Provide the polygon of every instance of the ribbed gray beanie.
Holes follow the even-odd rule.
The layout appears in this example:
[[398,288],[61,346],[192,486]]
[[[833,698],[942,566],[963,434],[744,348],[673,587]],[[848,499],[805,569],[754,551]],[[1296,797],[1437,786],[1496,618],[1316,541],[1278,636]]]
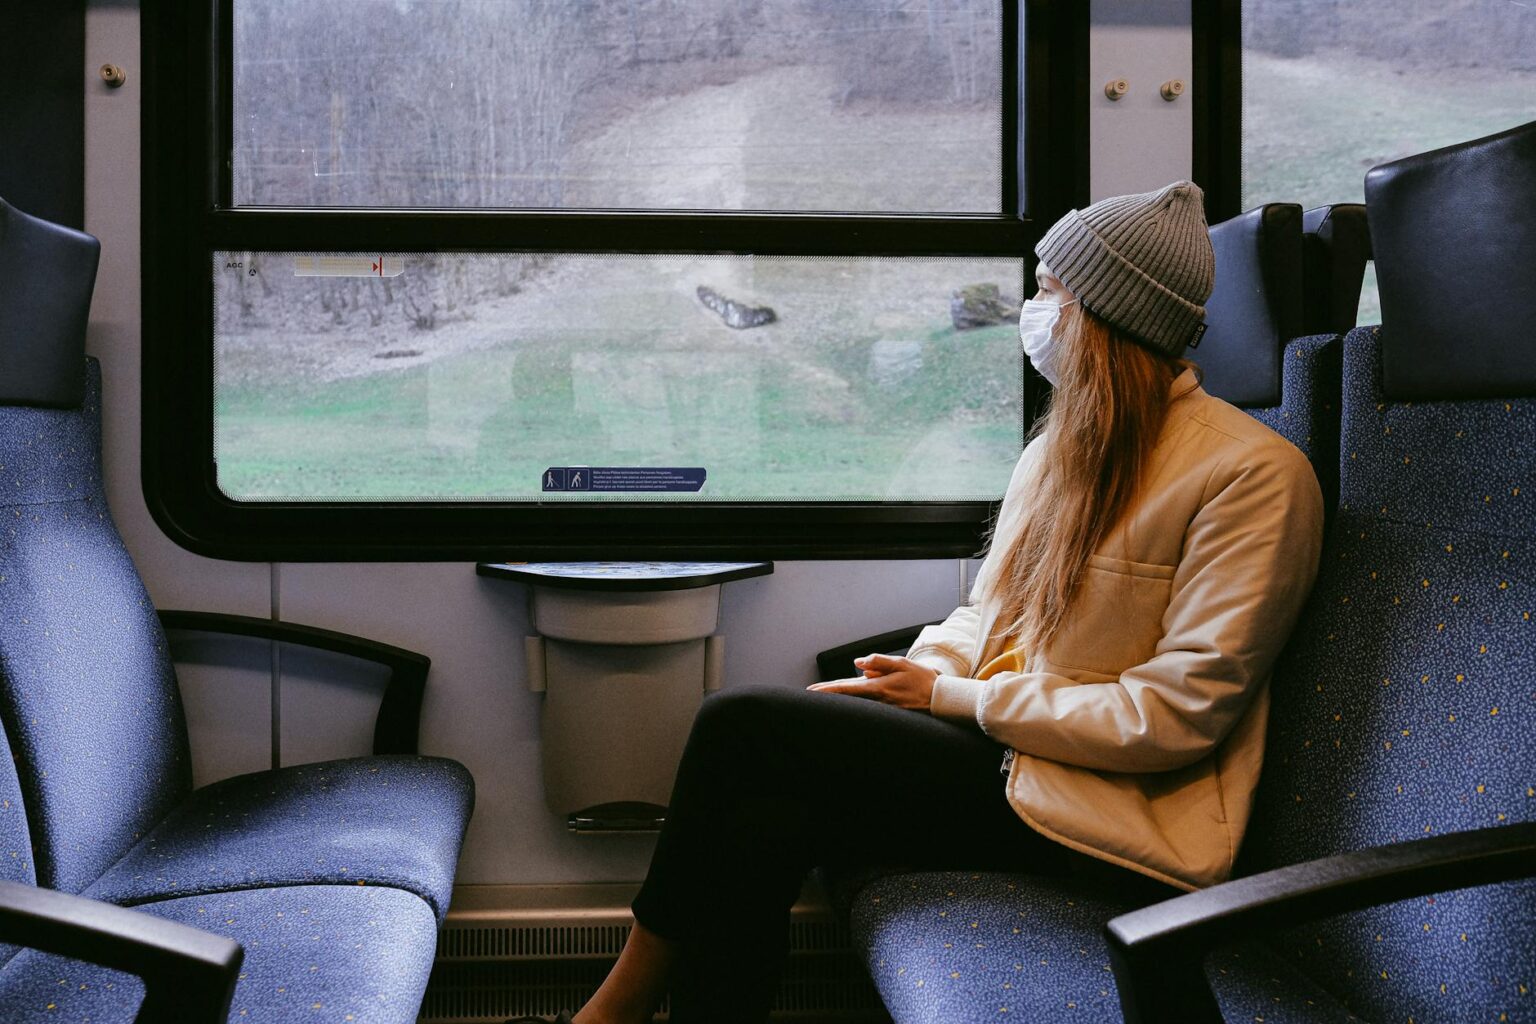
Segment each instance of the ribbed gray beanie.
[[1203,209],[1203,192],[1187,179],[1151,192],[1112,197],[1068,213],[1048,231],[1034,251],[1087,309],[1167,355],[1178,356],[1203,333],[1204,305],[1214,286],[1215,260]]

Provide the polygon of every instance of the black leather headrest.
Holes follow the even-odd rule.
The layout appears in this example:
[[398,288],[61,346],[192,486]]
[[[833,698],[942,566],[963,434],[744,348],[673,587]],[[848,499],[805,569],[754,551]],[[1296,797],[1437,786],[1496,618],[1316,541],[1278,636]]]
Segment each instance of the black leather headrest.
[[1299,335],[1302,322],[1302,209],[1299,204],[1270,203],[1209,228],[1216,261],[1214,292],[1206,304],[1206,332],[1197,350],[1185,354],[1198,361],[1204,372],[1203,388],[1209,393],[1240,407],[1273,407],[1281,404],[1281,364],[1284,342]]
[[1496,135],[1380,165],[1367,173],[1365,191],[1382,307],[1382,388],[1384,396],[1398,400],[1536,396],[1536,177],[1536,121]]
[[1356,325],[1365,267],[1372,254],[1365,204],[1336,204],[1307,210],[1303,216],[1303,335],[1345,334]]
[[80,406],[84,398],[84,341],[100,248],[97,238],[26,214],[0,199],[0,405]]

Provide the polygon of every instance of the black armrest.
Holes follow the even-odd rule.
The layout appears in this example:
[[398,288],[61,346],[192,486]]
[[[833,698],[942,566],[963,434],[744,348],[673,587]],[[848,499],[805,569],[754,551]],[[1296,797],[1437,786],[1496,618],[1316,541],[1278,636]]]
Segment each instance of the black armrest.
[[141,1024],[223,1024],[227,1016],[243,956],[243,948],[233,940],[141,912],[86,898],[12,882],[0,882],[0,940],[134,974],[143,980],[146,993],[136,1020]]
[[1221,1024],[1222,1018],[1201,967],[1204,955],[1223,942],[1258,931],[1282,927],[1409,898],[1536,875],[1536,821],[1481,829],[1386,845],[1284,867],[1194,892],[1116,917],[1104,926],[1126,1024],[1152,1024],[1175,1020],[1189,1024]]
[[431,662],[427,656],[401,648],[335,631],[287,622],[233,614],[160,609],[159,616],[164,628],[202,631],[275,640],[343,654],[374,662],[390,669],[392,674],[382,699],[376,720],[373,748],[374,754],[415,754],[418,748],[420,707]]
[[888,653],[896,650],[909,648],[924,627],[946,621],[940,619],[891,631],[819,652],[817,658],[819,681],[823,682],[863,675],[853,663],[853,659],[872,653]]

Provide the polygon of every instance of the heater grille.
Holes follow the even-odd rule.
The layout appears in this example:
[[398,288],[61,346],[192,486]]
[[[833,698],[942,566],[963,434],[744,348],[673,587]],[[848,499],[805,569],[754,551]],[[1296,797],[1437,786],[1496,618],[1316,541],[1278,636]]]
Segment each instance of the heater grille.
[[[525,1014],[553,1017],[558,1011],[583,1005],[607,975],[626,942],[633,923],[627,900],[598,888],[552,889],[539,895],[459,899],[439,937],[438,955],[421,1010],[420,1024],[483,1024]],[[806,1024],[889,1024],[890,1020],[859,956],[853,952],[849,927],[815,900],[802,900],[792,909],[789,932],[790,950],[771,1019]],[[669,999],[658,1008],[657,1020],[669,1020]]]
[[[437,962],[604,958],[617,959],[627,939],[631,926],[626,924],[554,923],[519,923],[500,925],[457,926],[451,921],[439,934]],[[790,950],[792,956],[798,953],[846,952],[851,950],[851,937],[845,924],[831,920],[812,920],[791,921]]]
[[[599,986],[611,966],[611,961],[589,960],[438,963],[433,973],[419,1017],[420,1024],[479,1024],[529,1014],[553,1017],[559,1010],[581,1006]],[[786,964],[772,1015],[774,1021],[835,1024],[890,1024],[890,1019],[858,960],[852,955],[792,955]],[[658,1007],[657,1020],[669,1020],[669,998]]]

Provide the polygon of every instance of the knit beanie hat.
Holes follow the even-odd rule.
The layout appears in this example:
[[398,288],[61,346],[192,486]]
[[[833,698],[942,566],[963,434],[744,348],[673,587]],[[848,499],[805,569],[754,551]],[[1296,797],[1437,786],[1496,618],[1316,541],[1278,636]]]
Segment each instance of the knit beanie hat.
[[1151,192],[1112,197],[1068,213],[1049,230],[1034,249],[1037,255],[1087,309],[1163,354],[1178,356],[1204,332],[1205,303],[1214,287],[1215,259],[1203,210],[1203,192],[1187,179]]

